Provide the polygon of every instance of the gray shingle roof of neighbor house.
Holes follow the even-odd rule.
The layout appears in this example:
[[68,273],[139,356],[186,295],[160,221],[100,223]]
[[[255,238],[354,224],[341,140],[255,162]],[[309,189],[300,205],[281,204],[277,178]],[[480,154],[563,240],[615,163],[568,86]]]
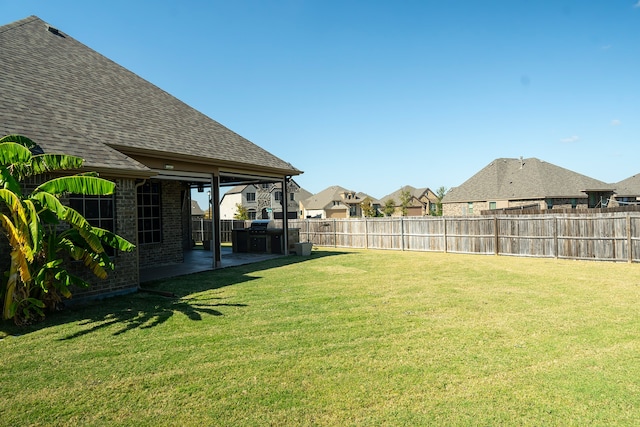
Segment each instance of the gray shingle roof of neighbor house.
[[196,200],[191,200],[191,215],[204,215],[204,211],[201,208]]
[[381,201],[372,196],[366,193],[362,192],[358,192],[357,191],[356,196],[363,201],[368,198],[370,199],[373,204],[379,204],[380,202]]
[[301,171],[179,100],[166,92],[58,30],[54,29],[34,15],[22,20],[0,27],[0,91],[3,103],[0,113],[0,130],[3,134],[20,133],[31,138],[48,152],[59,152],[83,156],[86,167],[112,169],[148,175],[148,167],[122,153],[174,158],[190,162],[234,168],[250,169],[262,173],[275,173],[285,175],[299,175]]
[[622,197],[635,197],[640,196],[640,174],[637,174],[630,177],[615,184],[615,191],[617,196]]
[[[304,208],[308,210],[319,210],[331,207],[334,200],[344,202],[344,201],[340,195],[343,193],[353,193],[353,192],[342,187],[338,186],[331,186],[302,201]],[[353,203],[361,203],[362,199],[357,196],[353,199],[349,201]],[[344,204],[345,208],[348,205]]]
[[461,202],[509,200],[519,200],[553,198],[579,198],[586,197],[585,190],[593,190],[612,191],[614,186],[606,183],[535,158],[520,159],[510,158],[500,158],[493,161],[458,187],[452,188],[443,199],[443,203]]
[[385,200],[392,199],[398,204],[400,204],[402,192],[407,191],[414,197],[417,199],[421,199],[419,198],[428,191],[428,188],[416,188],[409,185],[405,185],[399,189],[387,195],[379,200],[384,204]]

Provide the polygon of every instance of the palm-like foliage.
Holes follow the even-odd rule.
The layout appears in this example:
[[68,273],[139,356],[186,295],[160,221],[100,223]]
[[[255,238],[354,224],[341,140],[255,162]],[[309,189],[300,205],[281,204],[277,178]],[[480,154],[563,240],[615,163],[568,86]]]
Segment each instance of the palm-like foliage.
[[38,145],[26,137],[18,135],[8,135],[0,139],[0,200],[5,208],[0,211],[0,222],[6,233],[11,247],[11,262],[2,286],[2,318],[12,318],[18,323],[27,322],[36,317],[44,317],[43,308],[54,306],[62,297],[71,297],[71,285],[88,286],[85,281],[69,272],[65,267],[65,259],[81,260],[93,274],[100,278],[106,278],[108,269],[115,267],[103,248],[109,246],[124,251],[131,251],[135,246],[112,232],[91,226],[81,214],[61,203],[59,197],[64,194],[107,195],[114,193],[115,184],[92,173],[79,174],[55,178],[41,184],[27,195],[23,195],[21,183],[25,178],[44,173],[79,169],[84,161],[79,157],[57,154],[45,154]]

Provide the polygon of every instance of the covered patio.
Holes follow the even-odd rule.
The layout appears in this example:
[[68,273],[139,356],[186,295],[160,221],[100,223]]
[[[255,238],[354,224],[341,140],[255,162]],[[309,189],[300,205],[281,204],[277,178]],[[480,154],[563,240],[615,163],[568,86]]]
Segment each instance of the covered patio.
[[[214,270],[213,261],[214,252],[201,249],[195,249],[184,252],[184,262],[140,268],[140,283],[146,283],[159,280],[201,272]],[[231,267],[259,262],[284,256],[280,254],[244,253],[234,253],[231,247],[221,247],[221,268]]]

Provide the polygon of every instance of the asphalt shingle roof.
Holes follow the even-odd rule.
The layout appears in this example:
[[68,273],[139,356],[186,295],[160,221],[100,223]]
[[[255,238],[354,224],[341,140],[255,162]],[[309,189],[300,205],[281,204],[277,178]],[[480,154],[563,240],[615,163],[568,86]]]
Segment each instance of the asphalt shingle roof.
[[636,197],[640,195],[640,174],[637,174],[619,182],[615,186],[616,190],[616,194],[621,197]]
[[346,207],[346,203],[353,204],[358,204],[363,201],[357,194],[355,198],[348,200],[342,198],[341,194],[346,193],[354,193],[340,186],[331,186],[316,194],[311,196],[302,202],[302,205],[308,210],[321,210],[334,206],[333,201],[338,201]]
[[553,198],[575,198],[586,197],[585,190],[612,190],[613,186],[606,183],[535,158],[520,159],[510,158],[499,158],[492,162],[458,187],[452,188],[443,199],[443,203],[500,200],[519,200]]
[[3,134],[20,133],[32,138],[48,152],[61,151],[68,154],[82,154],[86,167],[100,167],[142,172],[148,168],[116,151],[151,153],[168,157],[176,156],[209,164],[236,166],[258,171],[297,175],[299,170],[133,73],[60,31],[50,31],[48,25],[37,17],[34,16],[0,27],[0,91],[3,97],[3,107],[0,113],[0,130]]
[[399,189],[381,198],[380,201],[384,204],[388,199],[392,199],[394,201],[398,204],[400,204],[402,197],[402,193],[406,191],[410,193],[410,195],[419,200],[428,190],[428,188],[416,188],[409,185],[405,185]]

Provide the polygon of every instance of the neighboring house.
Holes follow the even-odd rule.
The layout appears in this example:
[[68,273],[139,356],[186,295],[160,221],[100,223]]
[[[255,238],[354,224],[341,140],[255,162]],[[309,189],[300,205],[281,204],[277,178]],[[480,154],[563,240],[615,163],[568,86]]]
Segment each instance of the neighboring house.
[[362,217],[362,210],[360,204],[362,203],[364,194],[351,191],[339,186],[332,186],[300,202],[300,209],[302,213],[302,218],[339,218]]
[[[137,245],[133,253],[117,253],[114,259],[116,267],[107,280],[98,282],[87,292],[105,294],[134,292],[139,285],[140,269],[183,261],[185,251],[191,250],[191,188],[210,188],[214,199],[219,199],[220,187],[252,183],[284,182],[301,171],[117,64],[32,15],[22,20],[0,27],[0,93],[3,99],[0,114],[0,134],[23,134],[40,145],[45,152],[82,156],[85,160],[83,170],[94,171],[116,183],[116,195],[97,198],[101,209],[81,212],[94,224],[108,225],[111,229]],[[220,233],[214,236],[212,267],[221,266]],[[218,205],[213,207],[214,222],[220,220]],[[7,252],[1,249],[0,263],[6,262]],[[74,203],[95,202],[95,198],[87,197]]]
[[614,185],[615,189],[615,194],[609,205],[610,207],[617,206],[640,205],[640,174],[636,174],[626,179],[621,181]]
[[408,192],[409,200],[406,209],[406,216],[427,216],[435,213],[437,208],[438,199],[435,193],[428,188],[416,188],[406,185],[394,192],[381,198],[380,203],[383,210],[388,200],[394,201],[395,211],[392,216],[403,216],[402,205],[403,195]]
[[360,204],[362,216],[365,216],[365,212],[362,211],[362,203],[366,202],[367,200],[370,201],[372,206],[376,213],[376,215],[382,215],[382,209],[380,201],[372,196],[371,196],[366,193],[362,192],[358,192],[355,196],[361,200],[361,206]]
[[253,185],[239,185],[231,188],[226,191],[222,197],[220,204],[220,218],[227,220],[233,219],[237,212],[237,205],[242,205],[242,200],[247,198],[242,192],[249,187],[253,187]]
[[589,208],[605,206],[613,193],[613,186],[609,184],[535,158],[522,159],[508,158],[499,158],[492,162],[458,187],[452,188],[443,199],[443,215],[449,216],[464,215],[480,215],[482,211],[486,210],[528,207],[543,209],[572,208]]
[[[284,195],[282,191],[282,183],[263,183],[261,184],[252,184],[233,187],[224,194],[220,203],[220,213],[221,219],[233,219],[237,212],[237,205],[244,206],[247,210],[250,219],[283,219],[283,204]],[[299,216],[299,201],[311,197],[311,193],[300,187],[294,180],[290,180],[287,185],[287,211],[289,219],[297,219]]]
[[204,218],[205,214],[205,213],[200,207],[197,201],[192,199],[191,202],[191,213],[192,219],[197,219]]

